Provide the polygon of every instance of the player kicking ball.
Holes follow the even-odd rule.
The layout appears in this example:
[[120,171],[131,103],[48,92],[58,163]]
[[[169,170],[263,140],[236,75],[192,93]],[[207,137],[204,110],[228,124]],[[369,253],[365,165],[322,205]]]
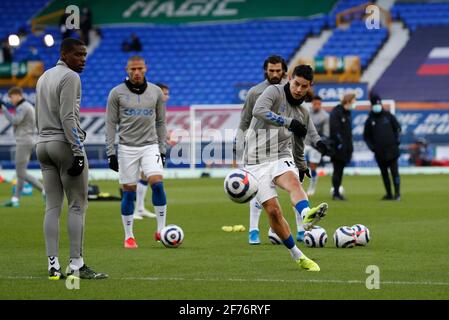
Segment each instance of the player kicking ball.
[[[155,211],[157,222],[157,230],[154,236],[156,241],[160,241],[160,230],[165,226],[167,205],[166,196],[163,184],[163,167],[165,163],[166,141],[166,130],[165,107],[162,90],[154,84],[147,82],[145,75],[147,69],[144,59],[138,55],[128,59],[126,70],[129,77],[121,84],[112,89],[108,98],[106,117],[106,137],[108,162],[111,169],[119,173],[119,182],[123,191],[121,206],[122,221],[125,233],[124,248],[134,249],[138,247],[133,232],[134,200],[136,196],[136,186],[142,171],[152,190],[152,201]],[[114,146],[117,126],[119,138],[118,157]]]
[[278,235],[288,249],[292,257],[300,268],[310,271],[320,271],[319,265],[306,256],[296,245],[289,226],[282,213],[277,194],[276,186],[289,192],[291,202],[303,220],[304,228],[308,230],[326,215],[328,207],[327,203],[322,203],[316,207],[310,208],[307,196],[303,189],[301,184],[306,176],[311,177],[304,158],[304,140],[307,134],[319,149],[326,151],[326,148],[315,128],[307,109],[301,105],[311,88],[313,80],[313,72],[311,66],[299,65],[294,70],[288,83],[284,85],[273,85],[267,88],[258,99],[254,107],[252,120],[246,136],[244,155],[245,168],[258,179],[258,188],[257,199],[262,205],[268,215],[269,223],[274,232]]

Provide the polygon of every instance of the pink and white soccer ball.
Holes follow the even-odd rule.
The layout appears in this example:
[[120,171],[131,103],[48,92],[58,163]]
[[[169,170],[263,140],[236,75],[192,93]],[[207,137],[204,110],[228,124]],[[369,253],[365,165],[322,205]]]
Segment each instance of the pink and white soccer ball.
[[351,227],[355,232],[356,238],[356,245],[361,246],[366,246],[370,240],[370,234],[369,229],[365,226],[361,224],[356,224]]

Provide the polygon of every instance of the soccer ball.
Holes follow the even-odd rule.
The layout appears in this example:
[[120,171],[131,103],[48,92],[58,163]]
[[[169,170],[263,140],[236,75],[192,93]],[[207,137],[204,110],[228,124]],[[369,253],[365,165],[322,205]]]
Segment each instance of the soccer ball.
[[356,224],[351,227],[355,232],[356,238],[356,245],[361,246],[366,246],[369,241],[370,241],[370,236],[369,229],[365,226],[361,224]]
[[355,246],[356,244],[356,236],[355,232],[352,228],[345,226],[343,226],[338,228],[335,232],[333,237],[335,246],[339,248],[351,248]]
[[276,233],[270,228],[269,227],[268,236],[268,237],[271,243],[277,245],[283,244],[282,243],[282,241]]
[[179,246],[180,246],[184,239],[184,232],[179,226],[171,224],[173,225],[168,225],[165,227],[160,231],[161,241],[163,243],[165,247],[171,248],[175,248]]
[[328,239],[327,234],[324,228],[318,226],[314,226],[312,230],[308,231],[305,231],[304,236],[304,244],[308,247],[324,247]]
[[252,174],[247,171],[240,169],[235,169],[228,173],[228,174],[224,180],[224,190],[231,200],[238,203],[244,203],[249,201],[255,197],[257,193],[258,189],[257,184],[257,180]]
[[[340,195],[344,195],[345,191],[343,186],[341,184],[339,187],[339,191]],[[333,196],[334,192],[334,187],[331,187],[330,191],[330,195]]]

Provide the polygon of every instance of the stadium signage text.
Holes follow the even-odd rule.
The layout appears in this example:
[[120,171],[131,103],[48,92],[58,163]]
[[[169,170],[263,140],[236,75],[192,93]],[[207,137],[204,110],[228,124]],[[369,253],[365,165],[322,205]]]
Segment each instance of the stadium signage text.
[[139,10],[141,17],[151,17],[153,18],[161,16],[172,17],[199,17],[203,16],[224,17],[235,16],[239,15],[238,9],[230,7],[232,3],[243,3],[247,0],[187,0],[180,4],[180,5],[177,9],[175,5],[175,1],[159,1],[155,0],[151,1],[135,1],[123,14],[123,18],[129,18]]

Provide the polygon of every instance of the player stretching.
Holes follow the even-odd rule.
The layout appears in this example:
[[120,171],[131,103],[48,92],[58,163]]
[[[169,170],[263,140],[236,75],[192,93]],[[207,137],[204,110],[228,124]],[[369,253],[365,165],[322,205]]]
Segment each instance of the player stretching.
[[[322,107],[322,99],[318,96],[314,96],[312,102],[312,111],[310,116],[318,133],[322,137],[329,138],[330,131],[329,122],[329,115]],[[308,196],[311,196],[315,194],[318,177],[317,172],[317,168],[321,161],[322,153],[315,148],[314,148],[308,136],[305,142],[306,146],[304,151],[306,156],[308,157],[309,165],[311,172],[311,178],[307,193]]]
[[[304,159],[304,137],[309,134],[313,142],[318,145],[321,150],[325,151],[326,147],[322,143],[306,108],[301,105],[312,86],[313,72],[310,66],[300,65],[294,69],[289,82],[284,85],[273,85],[266,89],[256,102],[253,112],[253,117],[246,138],[246,143],[244,153],[245,168],[258,179],[258,188],[257,199],[267,213],[270,225],[274,232],[280,237],[299,267],[311,271],[320,271],[319,266],[313,261],[307,258],[296,246],[287,222],[284,218],[277,198],[276,185],[290,193],[291,202],[301,216],[307,230],[326,215],[328,205],[323,203],[316,207],[310,209],[307,196],[302,188],[301,183],[306,175],[310,178],[310,174]],[[293,144],[293,160],[291,147]]]
[[[128,59],[126,70],[129,77],[121,84],[112,89],[108,98],[106,117],[106,132],[107,152],[109,167],[113,170],[119,172],[119,182],[123,191],[121,206],[122,221],[125,233],[124,248],[138,248],[133,232],[134,201],[136,194],[136,186],[139,180],[139,174],[141,169],[152,189],[152,202],[156,212],[157,224],[156,241],[160,240],[160,230],[165,226],[166,218],[166,196],[163,185],[163,167],[165,163],[165,145],[166,135],[165,108],[162,89],[146,81],[145,74],[147,69],[144,59],[138,55]],[[117,125],[119,137],[118,158],[114,147]]]
[[[250,125],[253,115],[252,115],[255,103],[258,98],[268,86],[275,84],[284,84],[288,82],[286,75],[288,67],[284,59],[280,56],[276,55],[272,55],[265,60],[263,66],[265,80],[251,88],[248,92],[242,109],[240,122],[236,137],[235,145],[237,161],[241,161],[244,144],[245,135]],[[258,202],[256,197],[250,201],[250,216],[249,239],[249,244],[260,244],[259,229],[259,221],[262,210],[262,206]]]
[[[134,219],[141,220],[145,217],[152,218],[156,218],[155,214],[147,210],[144,205],[146,195],[148,188],[148,182],[142,171],[141,173],[141,179],[140,179],[136,189],[136,207],[134,213]],[[163,100],[165,104],[166,104],[170,97],[169,94],[169,88],[167,85],[160,83],[155,84],[162,90],[163,94]]]
[[35,129],[35,111],[33,106],[23,98],[23,92],[21,88],[17,87],[13,87],[8,91],[8,95],[15,108],[15,114],[11,114],[6,107],[2,103],[2,109],[5,116],[13,126],[14,130],[14,134],[16,141],[16,148],[15,159],[17,182],[15,193],[9,202],[5,203],[4,206],[11,207],[19,207],[19,201],[21,192],[25,181],[28,182],[41,192],[44,197],[45,194],[42,183],[38,179],[27,173],[27,168],[35,143],[34,137]]
[[86,134],[80,126],[79,112],[81,97],[81,83],[79,75],[84,69],[87,52],[85,44],[77,39],[67,38],[62,41],[60,49],[60,58],[55,67],[48,70],[39,78],[36,88],[36,122],[39,135],[37,145],[37,157],[40,163],[46,195],[46,208],[44,224],[44,228],[48,260],[49,280],[58,280],[64,278],[58,259],[59,223],[65,194],[68,201],[68,232],[70,243],[70,263],[68,272],[70,276],[77,275],[83,279],[99,279],[108,278],[107,274],[95,272],[84,264],[83,253],[83,236],[88,190],[88,170],[87,159],[83,144]]

